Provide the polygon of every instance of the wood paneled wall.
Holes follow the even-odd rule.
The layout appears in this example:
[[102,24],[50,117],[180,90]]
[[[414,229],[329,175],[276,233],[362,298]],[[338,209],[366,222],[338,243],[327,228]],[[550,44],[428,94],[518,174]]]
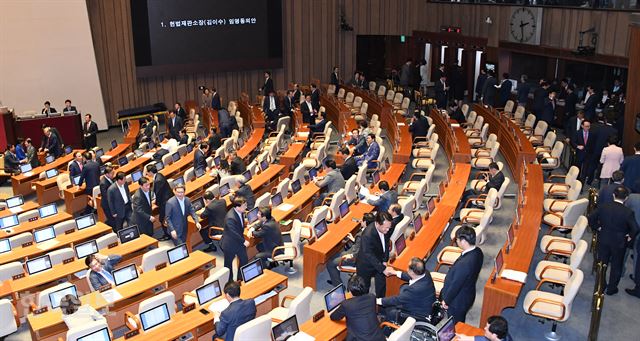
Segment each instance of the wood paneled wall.
[[[333,65],[341,67],[345,81],[349,79],[356,63],[356,38],[358,34],[381,35],[411,35],[413,31],[438,31],[441,25],[461,26],[464,35],[487,38],[489,46],[497,47],[500,40],[507,40],[509,8],[504,6],[430,3],[424,0],[283,0],[283,30],[284,68],[272,72],[277,89],[284,89],[289,82],[309,82],[313,77],[327,83]],[[199,99],[198,85],[216,86],[225,102],[238,98],[243,90],[254,97],[263,79],[261,70],[238,72],[220,72],[136,79],[130,16],[130,0],[87,0],[99,74],[109,122],[115,124],[115,111],[157,102],[170,103],[190,99]],[[542,44],[560,48],[573,49],[577,46],[578,32],[594,26],[601,36],[596,52],[603,54],[627,56],[629,15],[624,12],[608,12],[545,8],[543,20]],[[347,21],[355,31],[344,32],[339,29],[340,13],[344,13]],[[488,26],[484,21],[490,15],[494,23]]]

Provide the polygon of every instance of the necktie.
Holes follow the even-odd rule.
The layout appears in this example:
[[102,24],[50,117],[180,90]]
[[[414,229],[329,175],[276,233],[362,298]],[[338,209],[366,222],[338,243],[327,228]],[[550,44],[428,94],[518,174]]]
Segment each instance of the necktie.
[[114,283],[114,279],[112,275],[108,272],[103,269],[99,274],[100,274],[110,283]]
[[588,139],[588,132],[584,131],[583,136],[583,138],[585,146],[586,146]]
[[149,194],[149,192],[144,192],[147,200],[149,204],[150,206],[151,204]]

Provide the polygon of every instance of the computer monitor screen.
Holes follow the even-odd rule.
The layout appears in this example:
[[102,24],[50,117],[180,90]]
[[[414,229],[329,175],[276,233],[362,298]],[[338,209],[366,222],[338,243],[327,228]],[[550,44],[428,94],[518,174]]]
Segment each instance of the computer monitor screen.
[[46,178],[49,179],[54,177],[58,175],[58,170],[54,168],[55,169],[50,169],[45,172]]
[[219,280],[214,281],[204,285],[196,289],[196,294],[198,301],[199,305],[202,305],[220,296],[221,296],[222,292],[220,287]]
[[423,225],[422,216],[419,214],[418,213],[414,219],[413,224],[415,232],[418,233],[421,229]]
[[206,170],[205,168],[201,167],[194,169],[194,174],[196,178],[199,178],[205,174]]
[[247,264],[242,267],[241,268],[241,272],[243,281],[246,283],[252,280],[261,275],[262,275],[263,271],[262,266],[261,259],[257,259]]
[[495,271],[496,275],[499,275],[503,267],[504,263],[503,251],[504,250],[500,249],[496,257],[495,262]]
[[324,297],[325,306],[327,311],[330,312],[336,308],[346,299],[345,292],[345,288],[343,284],[340,284],[327,293]]
[[75,248],[76,255],[78,259],[81,259],[89,255],[94,254],[98,252],[98,249],[97,244],[95,240],[91,241],[76,245]]
[[163,162],[159,161],[158,160],[155,164],[157,171],[162,171],[160,170],[164,169],[164,165]]
[[441,199],[444,194],[445,192],[445,185],[444,181],[441,181],[439,184],[439,196]]
[[31,164],[27,164],[20,165],[20,169],[21,173],[26,173],[31,171],[32,169],[32,168]]
[[166,322],[170,320],[170,316],[166,302],[160,305],[143,312],[139,314],[140,320],[144,331],[148,330],[154,327]]
[[117,141],[116,140],[112,140],[111,143],[111,147],[115,149],[118,145]]
[[140,236],[139,231],[137,225],[133,225],[126,228],[119,230],[118,233],[119,239],[121,244],[123,244],[138,238]]
[[118,162],[119,166],[123,166],[127,164],[128,162],[128,161],[127,157],[123,156],[124,157],[120,157],[117,162]]
[[52,266],[51,261],[49,255],[45,255],[40,257],[29,260],[26,262],[28,274],[31,275],[50,269]]
[[34,231],[34,239],[36,243],[39,243],[47,240],[54,239],[56,236],[53,226],[51,226],[40,229]]
[[317,175],[317,171],[318,173],[317,169],[313,168],[309,170],[309,177],[312,179],[316,177]]
[[455,322],[452,317],[448,317],[450,318],[444,322],[438,330],[437,333],[437,340],[440,341],[452,341],[456,337],[455,328]]
[[133,151],[133,154],[137,155],[135,156],[138,157],[142,157],[140,156],[144,155],[144,151],[141,149],[137,149]]
[[293,315],[288,318],[280,323],[276,325],[272,328],[273,340],[278,341],[283,341],[288,339],[293,336],[299,332],[299,328],[296,315]]
[[264,171],[268,168],[269,164],[265,158],[261,163],[260,166],[262,170],[263,171]]
[[0,239],[0,254],[11,251],[11,246],[10,242],[8,238],[4,238],[6,239]]
[[390,163],[389,158],[386,158],[385,161],[385,170],[389,170],[390,166]]
[[39,212],[40,218],[45,218],[54,215],[58,213],[56,204],[54,203],[47,205],[40,208],[39,207]]
[[508,230],[507,239],[508,243],[508,247],[510,250],[513,246],[514,239],[515,235],[515,232],[514,223],[512,223],[509,228]]
[[74,185],[78,186],[80,182],[81,175],[76,175],[78,176],[74,176],[72,180]]
[[0,218],[0,227],[3,228],[9,228],[15,226],[19,224],[19,221],[17,215],[13,215]]
[[180,157],[181,157],[179,152],[174,152],[176,153],[172,154],[172,159],[174,163],[178,161],[179,161]]
[[55,159],[55,156],[53,155],[48,155],[45,159],[45,163],[48,164],[52,163]]
[[60,306],[61,300],[64,296],[69,295],[69,294],[74,296],[78,298],[77,291],[75,284],[70,286],[62,289],[49,293],[49,298],[51,305],[52,309],[58,308]]
[[8,208],[11,208],[23,205],[24,204],[24,200],[22,195],[18,195],[16,196],[11,197],[7,199],[6,200],[6,204]]
[[283,201],[281,193],[277,193],[271,197],[271,203],[273,207],[276,207],[283,203]]
[[101,148],[100,148],[95,151],[96,158],[99,158],[103,156],[104,154],[104,150]]
[[173,264],[188,257],[189,255],[186,244],[181,244],[167,251],[167,255],[170,264]]
[[379,171],[375,171],[372,176],[373,182],[374,184],[379,182],[380,180],[380,175]]
[[246,171],[242,174],[246,181],[247,181],[251,180],[252,176],[251,172],[252,171],[248,170]]
[[298,180],[295,180],[291,185],[293,193],[296,193],[301,190],[301,186],[299,178]]
[[223,197],[229,194],[230,190],[229,184],[224,184],[226,185],[221,186],[219,190],[220,192],[220,196]]
[[406,242],[405,238],[403,234],[400,234],[400,235],[396,240],[394,244],[395,248],[395,251],[397,255],[401,254],[403,250],[404,250],[406,246]]
[[433,215],[432,214],[435,209],[436,202],[435,201],[435,197],[431,197],[428,201],[427,206],[427,210],[428,208],[429,215]]
[[71,154],[72,151],[72,147],[70,146],[66,146],[64,151],[66,155],[67,154]]
[[204,199],[201,197],[192,202],[192,206],[194,210],[194,211],[198,211],[204,207]]
[[143,173],[142,172],[141,170],[138,170],[131,174],[132,183],[133,182],[138,182],[139,179],[142,178]]
[[111,341],[111,339],[108,327],[105,327],[101,329],[90,333],[90,334],[85,335],[76,339],[76,341]]
[[158,135],[158,139],[160,142],[164,141],[165,137],[165,133],[161,133]]
[[344,218],[349,212],[349,204],[347,201],[343,201],[339,206],[340,218]]
[[173,180],[173,186],[174,188],[178,186],[178,185],[182,185],[186,184],[184,182],[184,178],[180,177],[179,177]]
[[214,156],[214,163],[216,167],[219,167],[220,165],[221,160],[220,156],[216,156],[215,158]]
[[323,219],[314,226],[314,230],[315,232],[316,238],[320,238],[322,235],[326,233],[327,229],[327,224],[325,219]]
[[258,212],[259,208],[257,207],[256,207],[252,209],[247,213],[247,217],[249,224],[250,224],[254,223],[258,218]]
[[195,146],[191,143],[186,146],[187,153],[189,153],[193,151],[194,147]]
[[116,286],[129,282],[138,278],[138,274],[137,269],[135,264],[131,264],[124,267],[114,270],[112,274]]

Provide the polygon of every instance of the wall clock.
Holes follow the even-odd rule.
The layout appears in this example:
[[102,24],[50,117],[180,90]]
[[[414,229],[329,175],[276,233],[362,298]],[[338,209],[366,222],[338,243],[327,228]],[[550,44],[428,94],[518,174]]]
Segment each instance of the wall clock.
[[542,8],[538,7],[512,7],[509,23],[509,41],[519,43],[539,45],[540,43],[541,24],[542,14]]

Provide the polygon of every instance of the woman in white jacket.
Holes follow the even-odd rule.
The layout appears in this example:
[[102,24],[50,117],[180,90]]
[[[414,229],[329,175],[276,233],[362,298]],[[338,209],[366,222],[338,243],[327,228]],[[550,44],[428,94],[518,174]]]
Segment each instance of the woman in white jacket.
[[624,156],[622,148],[617,145],[618,140],[617,136],[614,135],[609,138],[608,142],[608,146],[603,149],[600,159],[600,163],[602,164],[602,167],[600,175],[600,185],[608,183],[614,171],[619,170],[620,166],[624,160]]

